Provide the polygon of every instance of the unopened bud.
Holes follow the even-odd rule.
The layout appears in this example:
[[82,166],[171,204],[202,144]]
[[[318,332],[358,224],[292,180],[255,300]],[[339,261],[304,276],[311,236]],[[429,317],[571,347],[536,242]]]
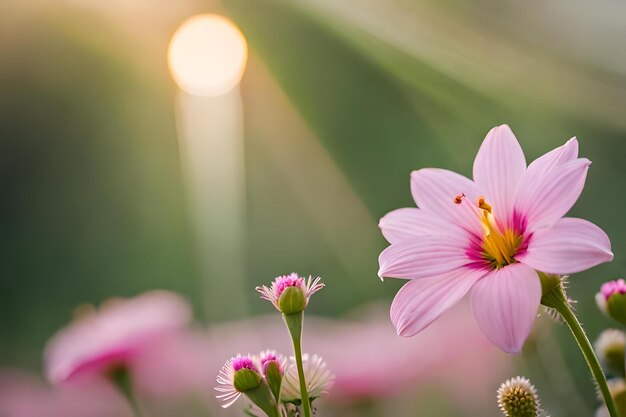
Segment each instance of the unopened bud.
[[594,343],[594,349],[598,357],[606,372],[611,375],[624,377],[625,369],[625,360],[624,356],[626,345],[626,335],[623,331],[616,329],[608,329],[603,331]]
[[304,293],[300,287],[292,286],[284,289],[278,300],[278,304],[281,312],[285,314],[292,314],[297,313],[304,310],[306,306],[306,297]]
[[539,399],[535,388],[528,379],[519,376],[508,380],[499,387],[497,394],[498,400],[498,404],[501,410],[506,417],[537,417],[541,412]]
[[280,394],[284,371],[281,361],[272,350],[261,353],[261,365],[263,374],[274,397],[277,402],[280,400]]
[[261,294],[261,298],[271,301],[274,306],[281,312],[288,315],[298,313],[306,309],[310,296],[325,286],[320,281],[319,277],[314,279],[310,276],[307,280],[295,273],[288,275],[280,276],[275,279],[270,287],[264,286],[260,286],[255,289]]
[[626,326],[626,283],[622,278],[614,281],[609,281],[602,285],[600,292],[596,294],[596,301],[600,310],[610,317],[622,324]]
[[240,392],[246,392],[257,388],[261,385],[262,379],[252,359],[248,357],[238,357],[234,359],[232,364],[234,372],[233,384],[236,390]]

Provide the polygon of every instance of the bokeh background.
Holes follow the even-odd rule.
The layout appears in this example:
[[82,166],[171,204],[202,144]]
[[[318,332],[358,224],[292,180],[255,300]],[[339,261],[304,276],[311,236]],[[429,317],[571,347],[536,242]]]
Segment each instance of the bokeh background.
[[[172,290],[190,299],[199,324],[215,331],[217,324],[272,311],[256,294],[254,286],[291,271],[322,276],[328,287],[312,303],[309,312],[332,322],[365,317],[360,311],[375,302],[382,318],[401,282],[377,279],[377,256],[386,245],[376,225],[379,218],[393,208],[413,205],[409,190],[410,170],[428,166],[444,167],[470,175],[474,155],[489,128],[508,122],[521,142],[529,161],[577,135],[582,154],[593,161],[585,190],[571,213],[602,226],[612,239],[615,261],[571,277],[570,294],[591,338],[612,324],[599,313],[592,298],[603,281],[623,276],[626,265],[626,188],[626,4],[619,2],[478,0],[353,0],[176,1],[6,0],[0,2],[0,366],[20,380],[39,378],[43,347],[48,339],[71,319],[73,307],[84,302],[96,304],[112,296],[131,296],[155,288]],[[244,293],[204,292],[200,270],[205,253],[197,247],[184,181],[176,119],[177,88],[168,70],[166,52],[173,33],[184,20],[197,13],[220,13],[239,25],[249,44],[249,61],[240,88],[244,110],[246,191],[245,256],[229,261],[245,269]],[[429,374],[419,383],[381,401],[376,396],[327,406],[339,415],[372,413],[402,415],[498,415],[494,396],[499,380],[521,373],[532,378],[539,389],[546,409],[554,416],[589,416],[598,405],[587,369],[566,329],[542,316],[521,357],[509,357],[496,351],[481,366],[502,371],[493,379],[472,378],[460,370],[471,357],[450,358],[445,379]],[[449,393],[446,380],[458,391],[484,383],[471,408]],[[475,342],[448,331],[446,345],[462,347]],[[417,348],[406,356],[408,364],[428,356]],[[354,341],[353,351],[366,350],[373,341]],[[212,375],[204,395],[211,398]],[[211,279],[230,280],[228,273]]]

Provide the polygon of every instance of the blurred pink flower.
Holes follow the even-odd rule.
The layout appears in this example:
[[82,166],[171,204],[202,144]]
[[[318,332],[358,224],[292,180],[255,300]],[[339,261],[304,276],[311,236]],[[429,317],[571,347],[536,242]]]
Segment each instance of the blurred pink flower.
[[470,290],[474,317],[489,340],[506,352],[518,353],[531,330],[541,298],[541,285],[536,271],[560,275],[578,272],[613,259],[608,237],[599,227],[585,220],[563,217],[577,200],[583,188],[590,160],[578,157],[578,144],[575,138],[536,160],[527,167],[523,151],[507,124],[494,128],[488,133],[474,161],[473,181],[461,175],[447,170],[427,168],[413,172],[411,176],[411,191],[418,208],[402,208],[389,213],[379,222],[383,233],[391,245],[380,254],[380,277],[411,279],[398,293],[391,308],[391,318],[399,334],[405,336],[415,335],[427,327]]
[[81,385],[80,389],[68,386],[53,388],[47,385],[39,378],[26,372],[6,369],[0,369],[0,416],[15,417],[131,417],[132,413],[127,404],[119,395],[112,386],[101,381],[92,380],[88,383]]
[[150,347],[185,326],[191,320],[191,311],[186,302],[176,294],[164,291],[151,291],[130,299],[119,299],[108,301],[96,312],[91,312],[78,318],[56,334],[49,342],[44,353],[45,371],[49,380],[54,383],[61,383],[75,378],[80,375],[92,375],[107,371],[113,366],[128,365]]

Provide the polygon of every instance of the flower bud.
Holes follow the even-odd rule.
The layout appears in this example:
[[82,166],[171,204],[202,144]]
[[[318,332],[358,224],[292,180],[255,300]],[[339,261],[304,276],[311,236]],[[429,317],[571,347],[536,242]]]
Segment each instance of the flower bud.
[[600,310],[610,317],[622,324],[626,326],[626,283],[622,278],[614,281],[610,281],[603,284],[599,293],[596,294],[596,301]]
[[262,381],[261,376],[258,372],[256,366],[250,357],[238,357],[233,361],[232,365],[234,372],[233,384],[236,390],[240,392],[246,392],[259,387]]
[[281,312],[285,314],[292,314],[297,313],[305,309],[306,305],[306,298],[302,290],[298,287],[286,287],[278,299],[278,304]]
[[594,349],[605,371],[611,375],[624,377],[625,369],[625,361],[624,356],[626,345],[626,335],[623,331],[615,329],[608,329],[603,331],[594,343]]
[[302,311],[307,307],[310,296],[325,286],[320,281],[319,277],[315,278],[309,277],[307,281],[304,277],[300,277],[295,273],[278,277],[273,281],[271,287],[263,286],[259,286],[255,289],[260,293],[262,298],[272,302],[276,309],[286,315],[298,313]]
[[[626,411],[626,384],[623,378],[613,378],[606,381],[611,395],[615,403],[618,412],[620,416],[625,415]],[[605,411],[607,409],[604,407]],[[607,413],[608,416],[608,410]]]
[[541,412],[539,399],[535,388],[528,379],[519,376],[508,380],[499,387],[497,394],[498,400],[498,404],[501,410],[506,417],[537,417]]
[[280,400],[280,394],[284,370],[280,360],[273,351],[268,351],[261,354],[261,362],[263,374],[274,397],[277,402]]
[[240,392],[245,392],[259,387],[261,383],[261,376],[254,371],[247,369],[242,369],[234,373],[234,385],[236,389]]

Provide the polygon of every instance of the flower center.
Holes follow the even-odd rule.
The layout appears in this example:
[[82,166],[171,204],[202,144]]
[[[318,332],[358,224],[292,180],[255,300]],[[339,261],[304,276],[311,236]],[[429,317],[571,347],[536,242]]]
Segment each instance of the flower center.
[[485,202],[484,198],[479,198],[478,203],[480,218],[484,231],[481,247],[483,251],[482,254],[484,258],[495,270],[516,262],[515,256],[523,240],[521,235],[514,230],[507,227],[502,230],[501,229],[492,213],[491,206]]

